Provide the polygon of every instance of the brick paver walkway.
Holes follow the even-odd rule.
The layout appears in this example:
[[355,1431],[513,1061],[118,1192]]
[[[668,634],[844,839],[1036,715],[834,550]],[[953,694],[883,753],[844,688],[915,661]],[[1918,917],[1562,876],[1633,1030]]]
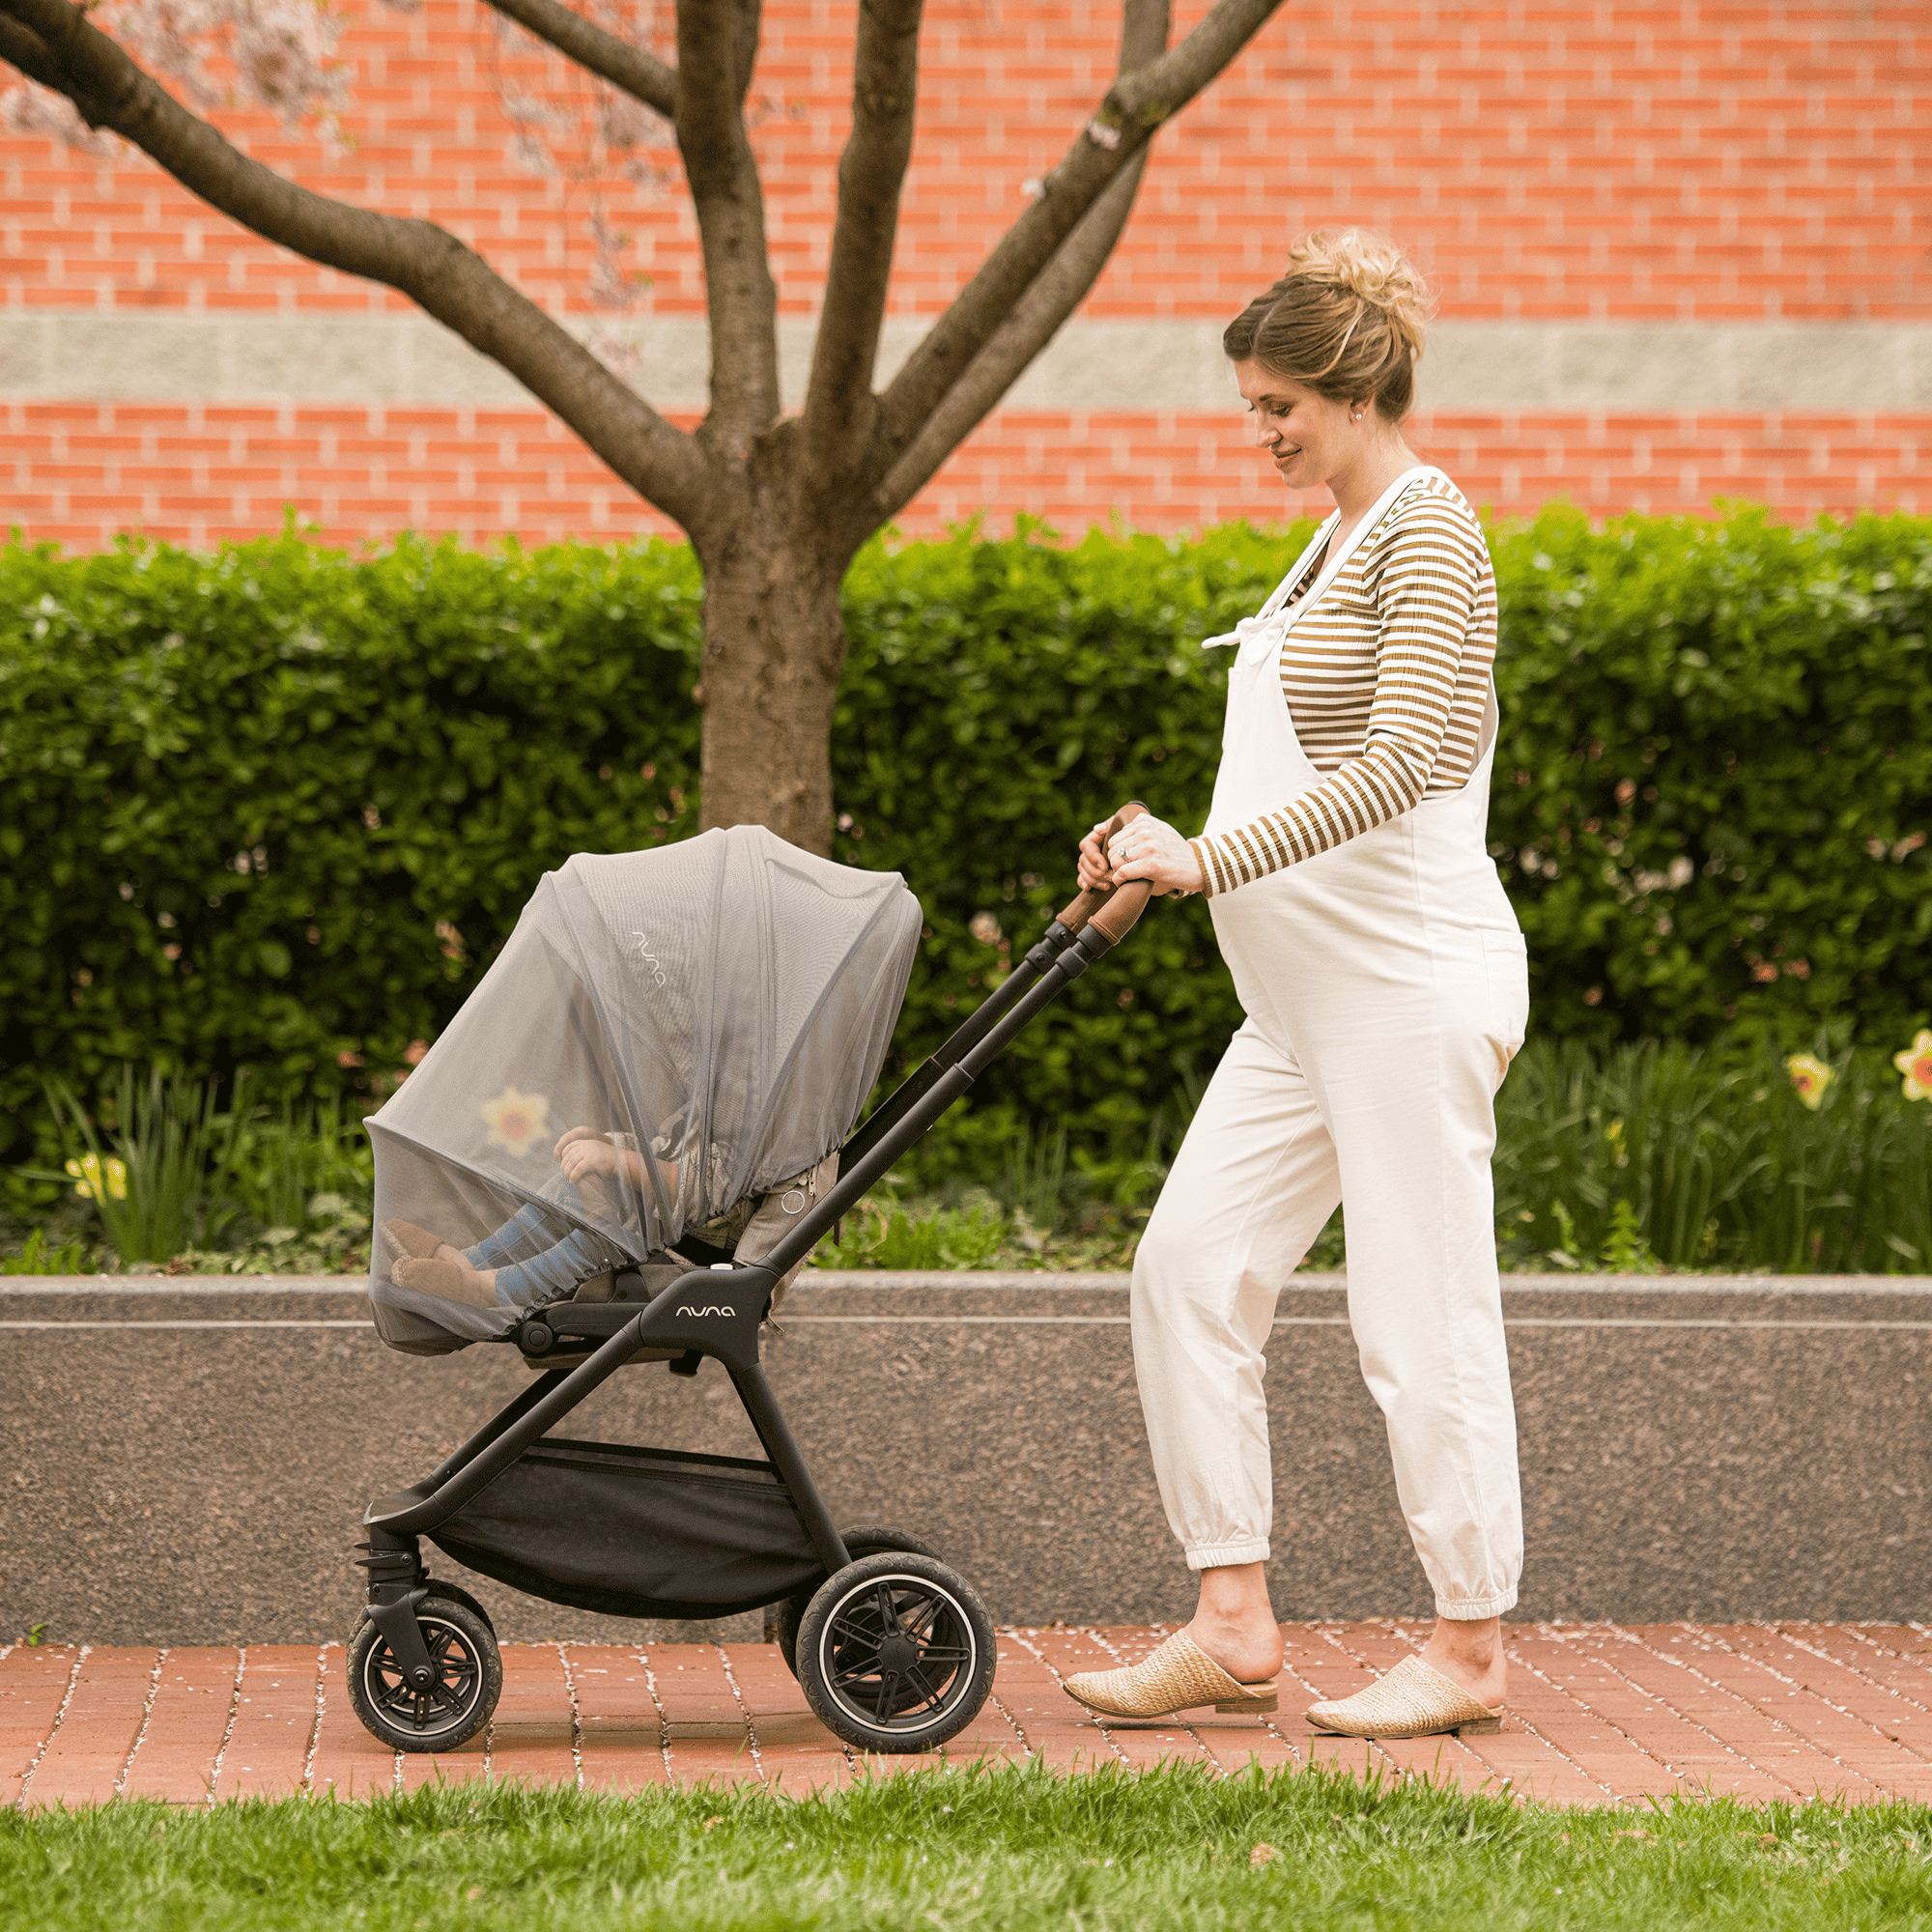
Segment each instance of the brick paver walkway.
[[[1295,1707],[1362,1686],[1421,1642],[1422,1625],[1289,1625],[1280,1716],[1270,1721],[1198,1714],[1193,1723],[1095,1724],[1058,1690],[1061,1673],[1139,1659],[1162,1634],[1142,1629],[1004,1630],[993,1702],[947,1756],[1036,1759],[1064,1770],[1188,1758],[1224,1769],[1317,1761],[1387,1774],[1422,1774],[1562,1803],[1600,1804],[1677,1791],[1780,1800],[1825,1795],[1932,1801],[1932,1632],[1915,1625],[1512,1626],[1510,1713],[1499,1736],[1373,1745],[1311,1736]],[[867,1770],[814,1719],[773,1645],[625,1646],[506,1645],[504,1696],[487,1736],[454,1754],[400,1757],[379,1747],[350,1712],[341,1645],[157,1648],[14,1647],[0,1650],[0,1804],[38,1806],[139,1795],[185,1804],[302,1791],[351,1796],[489,1775],[618,1790],[708,1779],[799,1793]]]

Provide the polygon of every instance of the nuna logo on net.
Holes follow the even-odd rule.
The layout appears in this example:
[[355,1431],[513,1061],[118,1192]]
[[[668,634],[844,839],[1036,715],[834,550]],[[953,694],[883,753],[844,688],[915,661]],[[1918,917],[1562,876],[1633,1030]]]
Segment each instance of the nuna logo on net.
[[668,984],[668,977],[659,959],[652,950],[652,942],[644,932],[634,929],[633,937],[638,941],[639,953],[657,987],[662,988]]
[[710,1305],[699,1308],[695,1308],[689,1305],[680,1305],[675,1313],[679,1316],[699,1319],[710,1317],[729,1317],[737,1312],[734,1308]]

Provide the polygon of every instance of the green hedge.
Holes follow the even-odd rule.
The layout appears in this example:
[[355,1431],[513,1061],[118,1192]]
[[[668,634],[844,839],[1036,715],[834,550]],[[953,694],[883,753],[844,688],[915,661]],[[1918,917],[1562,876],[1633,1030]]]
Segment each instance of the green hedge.
[[[203,555],[143,545],[76,559],[17,546],[0,552],[0,842],[8,946],[0,956],[0,1102],[14,1134],[0,1160],[28,1158],[45,1073],[93,1089],[124,1059],[222,1072],[249,1064],[260,1093],[327,1092],[379,1080],[442,1024],[486,964],[540,873],[576,849],[617,851],[696,828],[697,578],[688,552],[660,545],[475,554],[411,541],[356,560],[283,536]],[[1721,526],[1632,518],[1600,532],[1556,510],[1493,541],[1505,617],[1493,846],[1530,939],[1537,1030],[1583,1037],[1757,1036],[1806,1046],[1827,1022],[1899,1043],[1932,1007],[1931,523],[1896,517],[1800,532],[1743,512]],[[1130,794],[1191,828],[1204,814],[1216,757],[1226,655],[1194,647],[1260,601],[1295,539],[1234,526],[1194,540],[948,541],[869,548],[847,585],[853,646],[834,735],[840,859],[903,870],[927,906],[928,937],[898,1036],[908,1053],[931,1041],[1066,896],[1077,833]],[[1122,957],[1093,975],[983,1082],[952,1143],[996,1142],[1018,1116],[1065,1122],[1087,1153],[1127,1160],[1170,1132],[1238,1016],[1202,902],[1157,907]]]

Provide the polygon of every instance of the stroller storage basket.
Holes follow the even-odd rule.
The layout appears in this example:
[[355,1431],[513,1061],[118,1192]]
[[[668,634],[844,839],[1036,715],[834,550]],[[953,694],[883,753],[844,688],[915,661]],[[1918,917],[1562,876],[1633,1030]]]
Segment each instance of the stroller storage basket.
[[429,1533],[436,1544],[462,1564],[537,1597],[605,1614],[679,1619],[715,1618],[769,1605],[822,1577],[825,1572],[783,1484],[767,1462],[542,1438],[462,1509]]

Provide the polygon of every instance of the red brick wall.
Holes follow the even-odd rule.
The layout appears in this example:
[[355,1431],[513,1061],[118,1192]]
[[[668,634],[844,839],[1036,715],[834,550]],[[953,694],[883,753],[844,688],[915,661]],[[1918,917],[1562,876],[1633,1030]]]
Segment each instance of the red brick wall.
[[[1394,233],[1439,282],[1444,319],[1925,324],[1932,316],[1931,51],[1923,4],[1583,4],[1581,0],[1362,5],[1320,0],[1286,9],[1230,72],[1160,136],[1132,225],[1086,314],[1223,318],[1273,276],[1289,235],[1322,221],[1365,222]],[[0,472],[12,520],[32,534],[91,546],[127,527],[200,541],[274,527],[289,503],[341,540],[415,527],[539,538],[663,527],[538,409],[94,401],[43,394],[0,400]],[[339,157],[254,113],[220,117],[254,153],[323,191],[444,221],[545,303],[583,309],[591,256],[583,217],[601,201],[660,313],[695,313],[702,300],[694,227],[678,182],[540,181],[509,164],[501,88],[544,91],[544,62],[506,48],[478,0],[428,0],[414,14],[347,0],[355,86]],[[1417,445],[1503,514],[1566,495],[1597,511],[1703,509],[1719,497],[1754,497],[1792,516],[1868,505],[1928,508],[1927,413],[1883,396],[1871,413],[1466,412],[1419,417]],[[1106,85],[1118,11],[1104,4],[935,0],[927,9],[919,135],[903,215],[894,309],[911,316],[938,309],[1024,205],[1025,182],[1051,166]],[[383,313],[401,301],[251,238],[139,160],[101,161],[33,135],[0,137],[0,315],[34,308]],[[915,529],[975,512],[1038,511],[1069,529],[1116,515],[1156,529],[1291,509],[1252,459],[1237,416],[1137,411],[1129,395],[1106,414],[1006,411],[980,431],[902,521]],[[771,0],[754,97],[783,307],[809,314],[820,288],[849,74],[851,0]]]

